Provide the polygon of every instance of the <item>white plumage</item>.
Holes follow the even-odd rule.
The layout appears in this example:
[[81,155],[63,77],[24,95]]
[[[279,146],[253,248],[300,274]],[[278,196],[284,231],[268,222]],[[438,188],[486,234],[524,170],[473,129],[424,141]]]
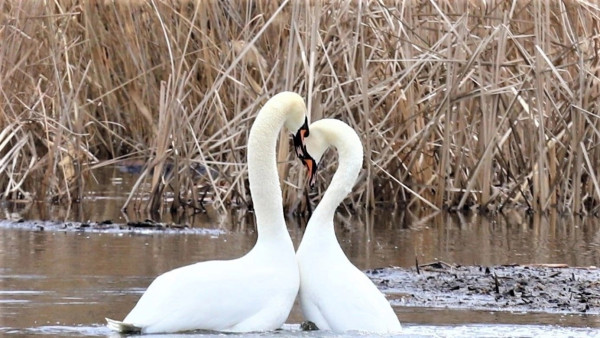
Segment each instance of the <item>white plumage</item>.
[[121,332],[164,333],[203,329],[209,330],[239,332],[273,330],[279,328],[286,320],[295,300],[299,285],[299,277],[293,244],[287,230],[283,214],[281,191],[277,172],[275,150],[279,131],[284,125],[293,132],[301,130],[305,121],[305,103],[301,97],[294,93],[284,92],[275,96],[268,101],[258,114],[249,135],[248,146],[248,165],[250,186],[256,218],[258,237],[257,242],[252,250],[241,258],[224,261],[206,261],[178,268],[161,275],[154,280],[135,306],[122,322],[107,319],[109,328]]
[[307,152],[317,163],[328,147],[333,146],[338,150],[339,166],[325,194],[308,222],[305,233],[297,252],[297,257],[300,273],[300,304],[305,318],[315,323],[319,329],[337,332],[354,331],[365,331],[375,333],[398,333],[401,329],[400,322],[386,298],[363,272],[354,266],[346,257],[335,236],[333,220],[336,208],[352,189],[362,165],[363,151],[359,137],[353,129],[341,121],[332,119],[323,119],[310,124],[310,135],[305,139]]

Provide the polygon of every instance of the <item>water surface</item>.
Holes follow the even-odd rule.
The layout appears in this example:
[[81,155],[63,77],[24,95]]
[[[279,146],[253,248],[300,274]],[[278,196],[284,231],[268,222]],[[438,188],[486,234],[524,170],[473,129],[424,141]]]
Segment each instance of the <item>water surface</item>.
[[[104,316],[122,320],[156,275],[180,266],[205,260],[237,258],[250,250],[256,238],[252,214],[233,210],[226,215],[209,210],[208,214],[166,216],[164,222],[186,224],[190,230],[168,232],[149,230],[133,232],[126,227],[100,231],[84,228],[78,230],[55,223],[41,227],[28,223],[0,222],[0,335],[9,334],[17,336],[45,335],[104,336],[110,334],[104,326]],[[353,263],[362,269],[391,266],[412,267],[417,259],[421,263],[440,260],[450,263],[489,265],[502,264],[563,263],[572,266],[600,266],[600,226],[595,218],[565,218],[552,214],[545,216],[529,216],[517,211],[491,218],[476,215],[416,214],[390,210],[379,210],[373,213],[347,216],[340,212],[336,220],[336,231],[343,249]],[[530,336],[574,336],[599,334],[600,318],[596,315],[553,313],[518,313],[502,311],[481,311],[395,306],[396,311],[408,336],[500,336],[507,335]],[[109,173],[100,177],[97,187],[91,187],[87,199],[69,210],[55,206],[40,204],[26,207],[3,204],[4,219],[47,220],[97,222],[109,220],[122,225],[132,220],[142,220],[147,216],[139,214],[124,214],[119,210],[134,177],[122,174]],[[302,319],[298,307],[294,307],[284,331],[276,336],[320,336],[324,333],[302,333],[297,328]],[[288,221],[289,232],[295,244],[300,242],[306,220],[295,218]]]

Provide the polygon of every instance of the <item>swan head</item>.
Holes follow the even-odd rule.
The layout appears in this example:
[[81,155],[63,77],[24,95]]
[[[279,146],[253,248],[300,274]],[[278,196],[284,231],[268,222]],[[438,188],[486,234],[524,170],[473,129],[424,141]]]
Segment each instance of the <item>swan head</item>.
[[[305,138],[310,135],[309,130],[307,117],[305,117],[304,123],[297,131],[293,136],[293,140],[296,154],[302,161],[306,156],[311,157],[308,154],[305,143]],[[294,129],[289,129],[292,130]]]
[[311,131],[310,136],[305,139],[304,156],[299,156],[308,171],[309,181],[310,187],[313,188],[316,181],[316,174],[318,170],[318,165],[324,153],[329,147],[332,144],[329,139],[329,133],[327,119],[323,119],[312,123],[310,127]]
[[293,139],[296,155],[301,159],[306,155],[305,138],[309,136],[309,131],[308,120],[306,115],[307,109],[303,98],[296,93],[290,92],[281,92],[273,97],[270,101],[275,102],[282,109],[286,111],[285,128],[292,132]]
[[321,119],[310,124],[310,136],[305,139],[305,151],[304,155],[301,159],[308,170],[310,187],[314,188],[318,166],[323,155],[329,147],[335,147],[341,160],[345,161],[360,169],[362,162],[363,153],[362,144],[358,135],[353,128],[344,122],[336,119]]

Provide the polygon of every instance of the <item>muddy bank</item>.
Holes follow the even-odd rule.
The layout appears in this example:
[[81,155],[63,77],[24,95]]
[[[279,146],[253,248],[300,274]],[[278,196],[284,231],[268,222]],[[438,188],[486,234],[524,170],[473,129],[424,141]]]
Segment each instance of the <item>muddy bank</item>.
[[0,220],[0,227],[6,228],[30,230],[35,231],[49,231],[72,232],[91,232],[95,233],[99,232],[114,233],[190,233],[198,234],[215,235],[223,234],[224,230],[218,229],[198,228],[186,225],[181,225],[173,223],[168,223],[156,222],[152,220],[134,221],[123,223],[114,223],[110,220],[95,222],[74,222],[44,221],[40,220],[34,221],[28,221],[22,219],[14,221],[6,220]]
[[450,265],[439,261],[421,266],[409,269],[397,268],[385,268],[369,270],[366,272],[382,290],[390,295],[394,304],[401,306],[440,307],[489,310],[496,311],[522,311],[600,314],[600,270],[595,267],[583,268],[575,268],[558,265],[534,265],[468,266]]

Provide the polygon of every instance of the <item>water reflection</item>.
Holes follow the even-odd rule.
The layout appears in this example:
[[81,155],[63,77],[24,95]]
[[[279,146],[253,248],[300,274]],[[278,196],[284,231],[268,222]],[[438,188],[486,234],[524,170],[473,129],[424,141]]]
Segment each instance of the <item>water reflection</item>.
[[[412,214],[408,211],[380,210],[371,213],[347,215],[341,210],[336,216],[336,233],[345,253],[362,269],[385,266],[414,266],[415,262],[424,263],[436,260],[442,260],[449,263],[490,265],[508,264],[560,263],[572,266],[600,266],[600,223],[597,218],[563,217],[552,213],[548,215],[527,215],[523,212],[514,211],[506,215],[499,214],[493,217],[486,217],[476,214],[458,214],[436,213],[421,215]],[[208,207],[205,214],[182,214],[164,216],[162,222],[200,229],[217,229],[230,233],[246,234],[248,243],[254,242],[254,215],[243,210],[235,209],[224,215]],[[138,221],[146,219],[140,216],[128,217],[121,214],[119,200],[103,199],[90,201],[86,200],[78,206],[78,210],[85,210],[84,217],[75,217],[80,213],[65,213],[66,220],[83,222],[99,222],[108,220],[122,225],[132,220]],[[56,206],[41,205],[27,210],[4,212],[13,219],[45,220],[40,210],[52,211],[50,219],[60,219],[61,213],[55,214],[54,209],[61,210]],[[298,246],[307,218],[288,218],[288,227],[294,241]]]
[[[438,213],[426,218],[398,213],[366,215],[355,226],[372,230],[374,254],[397,256],[389,263],[400,266],[409,266],[415,264],[415,256],[421,263],[438,259],[451,263],[491,265],[498,264],[564,263],[573,266],[598,266],[600,262],[600,228],[597,218],[573,218],[559,217],[554,214],[547,216],[534,215],[530,216],[515,211],[507,215],[497,215],[493,217],[483,217],[477,214],[450,214]],[[344,238],[349,242],[360,242],[359,238]],[[379,253],[378,244],[383,248],[388,251]]]
[[[239,209],[222,215],[209,208],[206,214],[165,215],[163,222],[182,224],[197,228],[220,229],[220,232],[166,234],[159,232],[135,234],[126,230],[102,233],[66,230],[59,227],[36,231],[0,226],[0,334],[10,331],[40,333],[26,330],[40,327],[55,333],[66,328],[81,328],[76,335],[90,329],[93,335],[104,335],[103,317],[122,318],[133,306],[145,288],[157,275],[180,266],[206,260],[236,258],[248,252],[256,240],[253,215]],[[385,210],[378,210],[372,213],[349,215],[342,211],[336,216],[336,232],[342,247],[352,262],[362,269],[390,266],[413,267],[416,259],[421,263],[440,260],[450,263],[491,265],[500,264],[563,263],[573,266],[600,266],[600,225],[596,218],[562,217],[553,213],[546,215],[529,215],[517,210],[487,218],[476,214],[454,214]],[[133,212],[123,214],[120,210],[134,176],[127,176],[120,180],[99,181],[82,202],[70,209],[53,205],[39,204],[30,206],[5,204],[0,207],[5,219],[92,221],[111,220],[116,223],[145,219],[146,215]],[[433,317],[430,309],[396,308],[402,322],[432,325],[461,325],[467,323],[534,323],[600,327],[596,317],[549,314],[519,314],[437,309]],[[293,218],[288,220],[288,227],[295,245],[299,244],[307,219]],[[290,324],[303,320],[296,306],[289,319]]]
[[[337,214],[336,231],[345,251],[362,268],[391,265],[400,266],[413,266],[416,259],[422,263],[438,259],[453,263],[465,264],[562,263],[574,266],[600,265],[600,223],[597,218],[568,217],[552,212],[546,215],[529,215],[523,210],[510,210],[492,217],[486,217],[475,214],[456,214],[404,211],[383,209],[368,213],[348,216],[342,211]],[[117,166],[102,168],[93,172],[95,179],[89,187],[82,202],[69,207],[40,203],[29,205],[13,205],[5,203],[1,209],[6,219],[60,220],[64,221],[99,222],[107,220],[120,224],[152,218],[133,203],[127,212],[122,212],[121,208],[138,174],[125,171]],[[254,223],[253,215],[242,210],[233,209],[227,214],[218,213],[209,206],[206,213],[195,213],[190,210],[176,214],[165,213],[160,217],[162,222],[199,228],[220,229],[234,233],[248,233],[248,241],[253,241]],[[294,218],[287,222],[297,245],[307,219]]]

